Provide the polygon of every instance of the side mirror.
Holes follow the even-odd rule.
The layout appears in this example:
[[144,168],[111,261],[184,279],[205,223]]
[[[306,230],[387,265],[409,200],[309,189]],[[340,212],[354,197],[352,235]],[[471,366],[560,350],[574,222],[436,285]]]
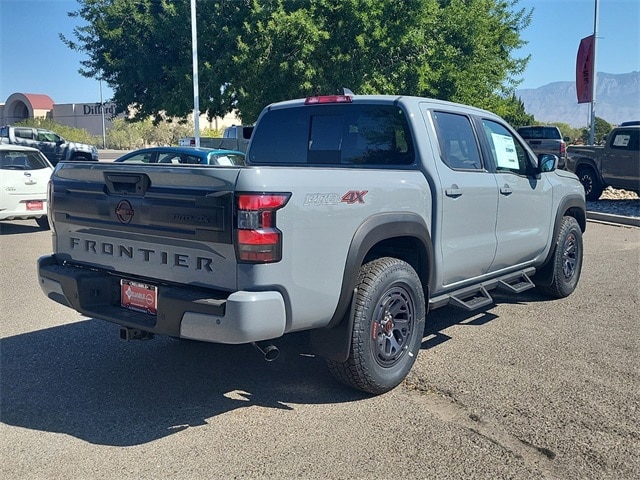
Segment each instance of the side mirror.
[[539,171],[542,173],[547,172],[551,172],[557,169],[558,164],[559,160],[558,156],[551,154],[539,154],[538,157]]

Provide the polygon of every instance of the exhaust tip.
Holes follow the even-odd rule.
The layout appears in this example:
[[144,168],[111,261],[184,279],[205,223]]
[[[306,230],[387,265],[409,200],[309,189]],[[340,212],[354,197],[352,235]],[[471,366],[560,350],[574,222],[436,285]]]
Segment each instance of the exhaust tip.
[[271,343],[263,343],[262,345],[256,342],[251,342],[252,345],[263,355],[265,360],[269,362],[275,361],[279,356],[279,350],[276,346]]

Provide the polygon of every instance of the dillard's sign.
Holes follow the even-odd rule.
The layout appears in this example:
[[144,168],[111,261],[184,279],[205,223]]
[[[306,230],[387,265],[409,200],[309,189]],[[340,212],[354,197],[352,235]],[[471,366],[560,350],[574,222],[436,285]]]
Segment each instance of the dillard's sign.
[[[103,105],[99,103],[94,105],[86,104],[83,105],[83,115],[99,115],[102,113]],[[115,113],[115,104],[104,104],[104,110],[105,115],[109,114],[113,116]]]

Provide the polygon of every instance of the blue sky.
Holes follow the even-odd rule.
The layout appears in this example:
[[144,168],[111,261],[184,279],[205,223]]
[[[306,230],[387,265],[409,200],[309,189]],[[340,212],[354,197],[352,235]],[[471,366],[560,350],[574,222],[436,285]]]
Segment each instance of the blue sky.
[[[69,18],[66,13],[77,8],[76,0],[0,0],[0,102],[4,102],[10,94],[17,92],[47,94],[57,103],[82,103],[100,101],[99,82],[83,77],[78,73],[83,55],[68,49],[59,39],[60,33],[70,37],[78,19]],[[520,56],[532,55],[519,88],[535,88],[557,81],[573,81],[577,49],[580,39],[593,33],[595,0],[520,0],[519,7],[535,9],[531,25],[522,32],[522,38],[529,43],[515,55]],[[597,61],[597,71],[609,73],[626,73],[640,70],[640,0],[599,0],[599,17]],[[112,92],[103,84],[103,97],[106,101]]]

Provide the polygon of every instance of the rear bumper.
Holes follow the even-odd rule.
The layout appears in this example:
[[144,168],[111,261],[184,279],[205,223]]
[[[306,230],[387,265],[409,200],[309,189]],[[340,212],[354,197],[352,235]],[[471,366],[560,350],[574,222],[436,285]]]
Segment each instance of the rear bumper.
[[53,255],[38,258],[38,274],[40,286],[47,298],[74,309],[84,315],[112,322],[125,327],[134,328],[153,333],[217,343],[239,344],[276,338],[284,334],[286,322],[285,304],[282,295],[277,291],[256,292],[238,291],[230,294],[223,292],[162,285],[158,285],[157,302],[157,316],[124,308],[120,304],[120,277],[114,274],[59,263]]

